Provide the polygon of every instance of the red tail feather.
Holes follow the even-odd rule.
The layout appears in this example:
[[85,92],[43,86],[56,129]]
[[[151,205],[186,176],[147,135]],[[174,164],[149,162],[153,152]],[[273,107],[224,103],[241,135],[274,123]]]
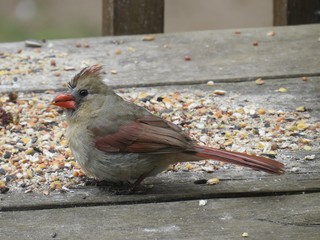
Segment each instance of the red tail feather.
[[283,164],[277,161],[262,157],[250,155],[244,153],[240,153],[223,150],[216,149],[199,146],[195,146],[197,152],[196,155],[202,158],[216,160],[243,166],[273,174],[284,174]]

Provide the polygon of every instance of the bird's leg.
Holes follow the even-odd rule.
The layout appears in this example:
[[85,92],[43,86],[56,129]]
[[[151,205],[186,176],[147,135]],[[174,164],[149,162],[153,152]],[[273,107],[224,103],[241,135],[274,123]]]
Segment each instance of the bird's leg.
[[127,193],[130,194],[134,193],[135,192],[137,188],[144,179],[153,171],[154,171],[154,167],[151,171],[146,172],[141,175],[140,176],[134,183],[130,188]]

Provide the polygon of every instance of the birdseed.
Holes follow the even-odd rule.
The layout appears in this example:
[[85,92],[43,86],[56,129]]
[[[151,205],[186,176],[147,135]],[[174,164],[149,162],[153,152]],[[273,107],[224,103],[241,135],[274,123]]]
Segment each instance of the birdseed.
[[[310,151],[319,148],[319,136],[320,122],[310,121],[310,115],[308,111],[277,111],[273,109],[262,108],[250,103],[244,106],[229,104],[232,99],[229,94],[224,96],[217,95],[208,87],[208,92],[197,91],[193,89],[181,89],[177,91],[168,89],[161,92],[156,88],[137,89],[131,88],[117,89],[118,94],[129,101],[145,107],[155,114],[178,125],[188,132],[193,139],[202,145],[252,154],[265,154],[269,156],[276,156],[279,151],[284,150],[299,151],[297,150]],[[47,195],[52,191],[68,192],[72,188],[85,185],[86,176],[73,157],[68,145],[65,135],[67,125],[62,114],[62,110],[49,104],[56,94],[53,90],[42,93],[16,93],[16,97],[12,97],[12,93],[5,94],[0,97],[0,104],[2,112],[2,120],[0,124],[0,192],[5,193],[9,191],[26,193],[35,192]],[[209,160],[204,160],[199,162],[183,163],[178,163],[170,167],[168,171],[183,172],[214,172],[221,168],[231,168],[231,165]],[[8,115],[12,116],[12,119],[3,120]]]

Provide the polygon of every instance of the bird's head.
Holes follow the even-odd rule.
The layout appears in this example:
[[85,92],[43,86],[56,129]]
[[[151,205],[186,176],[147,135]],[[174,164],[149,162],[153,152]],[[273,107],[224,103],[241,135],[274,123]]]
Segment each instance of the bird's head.
[[71,79],[68,83],[69,91],[58,95],[53,99],[52,104],[58,106],[65,108],[69,112],[73,112],[79,108],[82,105],[86,103],[89,104],[93,102],[93,101],[98,98],[94,96],[101,95],[105,95],[113,93],[112,89],[103,83],[101,73],[102,69],[102,65],[97,64],[83,69]]

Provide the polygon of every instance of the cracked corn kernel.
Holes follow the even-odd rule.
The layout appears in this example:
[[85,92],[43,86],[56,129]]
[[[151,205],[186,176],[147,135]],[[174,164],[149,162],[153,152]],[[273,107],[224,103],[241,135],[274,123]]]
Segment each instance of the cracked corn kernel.
[[232,137],[232,133],[228,131],[226,132],[225,133],[225,137],[227,138],[231,138]]
[[255,83],[258,85],[263,85],[264,83],[264,81],[260,78],[259,78],[255,80]]
[[5,182],[2,180],[0,180],[0,188],[2,188],[6,186]]
[[311,146],[307,146],[309,145],[305,146],[302,148],[306,151],[311,151],[312,150]]
[[116,49],[115,54],[118,55],[122,54],[122,50],[120,49]]
[[75,170],[73,172],[73,176],[76,177],[80,176],[79,175],[79,171]]
[[222,118],[223,116],[222,112],[221,111],[217,111],[219,112],[214,113],[214,116],[218,118]]
[[189,163],[186,165],[186,169],[190,170],[193,169],[193,165]]
[[258,142],[256,146],[257,149],[263,150],[265,148],[265,144],[262,142]]
[[270,31],[267,33],[268,34],[266,35],[271,37],[276,35],[276,32],[272,31]]
[[34,149],[33,148],[29,148],[24,152],[28,155],[32,155],[34,153]]
[[257,111],[258,114],[261,115],[265,114],[266,112],[266,110],[262,108],[259,108]]
[[225,141],[223,145],[226,146],[231,146],[233,144],[233,140],[227,140],[226,143]]
[[296,111],[299,112],[305,112],[306,111],[306,107],[304,106],[300,106],[296,108]]
[[24,144],[25,144],[29,143],[30,139],[29,137],[23,137],[22,140]]
[[300,138],[299,141],[304,144],[310,144],[311,142],[311,140],[309,139],[304,138]]
[[155,40],[155,36],[151,35],[148,35],[144,36],[142,40],[145,41],[151,41]]
[[282,87],[277,90],[275,91],[283,93],[288,92],[288,89]]
[[214,82],[212,81],[208,81],[207,84],[209,86],[213,86],[214,84]]
[[297,129],[300,130],[306,130],[304,129],[308,128],[308,124],[307,124],[304,122],[299,122],[297,125]]
[[52,189],[61,189],[62,187],[62,183],[59,181],[53,181],[55,182],[51,182],[50,187]]
[[218,178],[212,178],[206,181],[208,182],[205,182],[209,185],[215,185],[219,183],[220,183],[220,179]]

